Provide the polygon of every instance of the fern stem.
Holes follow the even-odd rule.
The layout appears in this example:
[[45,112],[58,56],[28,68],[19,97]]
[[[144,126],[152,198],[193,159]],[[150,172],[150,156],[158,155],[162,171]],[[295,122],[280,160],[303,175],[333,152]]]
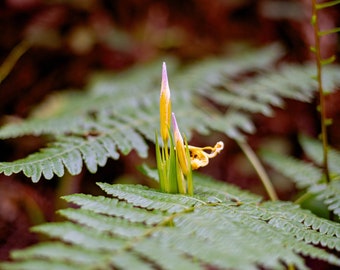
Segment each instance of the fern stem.
[[330,182],[329,170],[328,159],[328,148],[327,129],[327,125],[325,100],[325,96],[323,87],[322,76],[322,61],[320,47],[320,43],[319,26],[317,10],[317,0],[312,0],[312,24],[314,32],[315,46],[315,50],[312,51],[315,53],[316,60],[317,72],[316,79],[318,84],[319,102],[319,106],[321,121],[321,136],[323,147],[323,168],[325,177],[327,182]]
[[237,140],[237,142],[240,147],[252,165],[256,171],[262,183],[265,188],[268,195],[271,200],[274,201],[278,200],[278,197],[272,184],[265,170],[260,161],[255,153],[246,141]]
[[294,203],[301,205],[302,203],[311,198],[313,194],[309,192],[307,192],[305,193],[294,201]]
[[4,80],[11,71],[16,63],[23,54],[29,49],[30,45],[28,41],[24,40],[23,41],[14,47],[14,48],[7,57],[4,61],[2,65],[0,67],[0,83]]

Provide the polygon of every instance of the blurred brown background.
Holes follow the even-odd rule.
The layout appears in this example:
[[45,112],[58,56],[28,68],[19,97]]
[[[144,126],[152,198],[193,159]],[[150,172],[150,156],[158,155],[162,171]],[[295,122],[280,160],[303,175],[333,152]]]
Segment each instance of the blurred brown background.
[[[23,55],[0,84],[0,124],[26,117],[34,107],[51,93],[70,88],[82,90],[92,72],[100,70],[122,71],[137,63],[147,62],[165,53],[172,54],[185,63],[212,55],[223,54],[227,45],[240,43],[255,46],[262,46],[278,40],[287,50],[286,61],[299,62],[314,60],[309,48],[313,43],[313,31],[310,24],[311,0],[189,0],[185,1],[127,0],[123,1],[103,0],[46,1],[40,0],[6,0],[0,2],[0,63],[2,63],[14,48],[22,48]],[[81,175],[73,177],[67,176],[62,179],[42,180],[35,185],[21,174],[9,177],[0,174],[0,259],[7,259],[10,250],[26,246],[38,240],[36,236],[29,234],[28,227],[41,222],[55,220],[54,211],[64,205],[58,200],[59,196],[72,192],[96,192],[95,181],[113,181],[116,177],[137,174],[131,163],[138,164],[139,158],[132,154],[117,161],[111,161],[94,176],[84,170]],[[255,148],[269,144],[281,148],[289,154],[299,155],[301,151],[297,144],[297,133],[302,132],[316,136],[319,132],[318,116],[315,110],[317,99],[312,105],[288,100],[286,110],[276,110],[276,118],[253,115],[259,132],[249,138],[249,142]],[[233,183],[257,193],[265,195],[256,175],[235,143],[227,140],[225,151],[203,171],[219,179]],[[24,157],[45,144],[43,138],[27,137],[0,142],[1,151],[0,156],[2,162]],[[340,25],[339,8],[330,8],[320,14],[320,29],[329,29]],[[339,40],[337,34],[322,38],[323,57],[339,53]],[[296,192],[292,184],[283,179],[274,183],[281,199],[291,200]],[[337,121],[340,115],[338,94],[331,94],[327,99],[328,115]],[[340,131],[337,124],[330,127],[330,144],[340,148]]]

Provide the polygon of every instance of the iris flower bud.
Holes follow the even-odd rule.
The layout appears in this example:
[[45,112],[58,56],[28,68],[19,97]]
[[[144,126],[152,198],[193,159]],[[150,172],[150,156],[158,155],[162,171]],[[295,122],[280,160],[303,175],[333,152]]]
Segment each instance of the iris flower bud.
[[185,146],[177,124],[176,118],[174,113],[172,113],[172,117],[174,133],[174,139],[177,155],[180,166],[184,175],[188,175],[190,169],[189,166],[185,149]]
[[169,137],[169,132],[171,117],[171,108],[170,91],[167,74],[166,64],[167,63],[163,62],[162,71],[162,80],[161,84],[160,101],[160,131],[163,142],[167,142],[167,141]]

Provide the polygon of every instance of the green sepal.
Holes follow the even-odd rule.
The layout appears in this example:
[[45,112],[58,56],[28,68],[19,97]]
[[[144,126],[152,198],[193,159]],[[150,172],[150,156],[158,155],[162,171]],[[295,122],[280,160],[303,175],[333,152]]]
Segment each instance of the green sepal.
[[164,160],[163,162],[162,157],[158,139],[157,132],[155,134],[155,144],[156,158],[158,174],[159,178],[159,182],[161,191],[165,192],[165,185],[166,177],[164,165]]
[[177,176],[176,174],[177,179],[177,183],[178,189],[180,194],[186,194],[186,185],[184,175],[181,169],[177,155],[177,151],[176,154],[176,158],[177,172]]
[[168,174],[169,188],[168,193],[178,193],[177,173],[178,170],[180,170],[179,166],[177,164],[177,155],[175,151],[173,136],[171,132],[169,132],[170,136],[170,143],[169,162],[169,170]]
[[[187,193],[191,196],[193,196],[193,184],[192,171],[191,162],[188,162],[189,170],[189,171],[186,177],[187,183]],[[187,140],[188,139],[184,138],[185,144],[185,148],[186,152],[187,160],[190,161],[190,152],[188,146]]]

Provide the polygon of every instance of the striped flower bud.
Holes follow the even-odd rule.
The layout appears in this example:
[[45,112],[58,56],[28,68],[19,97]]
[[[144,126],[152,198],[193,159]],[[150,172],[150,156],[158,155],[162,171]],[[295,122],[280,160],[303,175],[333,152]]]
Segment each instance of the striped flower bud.
[[167,63],[163,62],[162,71],[162,80],[161,84],[160,101],[160,130],[161,136],[164,142],[168,142],[167,141],[169,137],[169,132],[171,117],[171,106],[170,95],[170,91],[167,74],[166,64]]
[[174,113],[172,113],[172,117],[174,134],[174,139],[177,155],[180,166],[184,175],[188,175],[190,169],[189,166],[185,149],[185,147],[182,136],[181,136]]

